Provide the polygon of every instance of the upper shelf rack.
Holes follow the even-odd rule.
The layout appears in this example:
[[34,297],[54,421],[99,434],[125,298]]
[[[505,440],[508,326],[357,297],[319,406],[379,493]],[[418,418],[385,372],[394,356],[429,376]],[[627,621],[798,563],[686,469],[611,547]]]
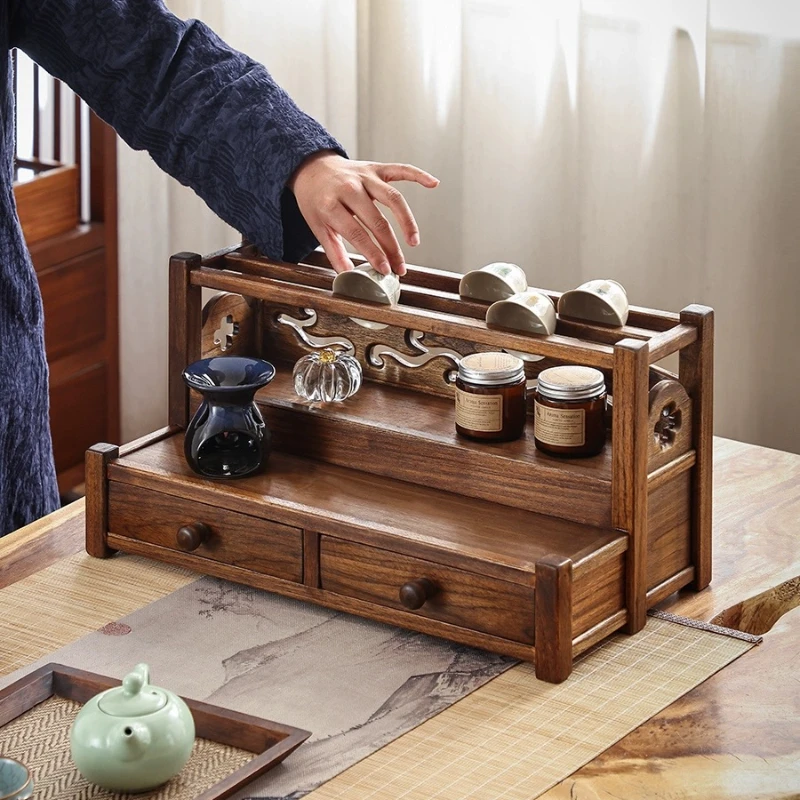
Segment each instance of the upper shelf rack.
[[[252,246],[245,245],[207,258],[198,269],[192,271],[191,285],[232,292],[262,300],[301,307],[312,306],[316,309],[438,335],[470,339],[479,344],[508,349],[610,370],[614,364],[614,345],[625,339],[648,343],[648,364],[653,364],[695,342],[697,338],[697,328],[683,321],[679,314],[631,306],[628,325],[614,328],[559,317],[556,333],[549,336],[521,334],[511,331],[487,326],[484,320],[487,304],[460,298],[458,294],[459,274],[410,265],[403,280],[399,304],[392,307],[334,296],[331,290],[334,274],[324,254],[316,251],[298,265],[274,261],[258,256]],[[561,293],[544,290],[555,304]],[[360,259],[354,259],[356,264],[365,263]]]

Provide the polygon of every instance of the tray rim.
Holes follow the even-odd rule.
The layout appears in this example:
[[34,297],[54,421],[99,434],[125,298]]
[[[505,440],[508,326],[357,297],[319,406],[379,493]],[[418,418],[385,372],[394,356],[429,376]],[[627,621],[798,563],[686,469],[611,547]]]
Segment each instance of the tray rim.
[[[311,736],[310,731],[183,697],[195,719],[198,737],[240,748],[255,754],[251,760],[197,796],[194,800],[223,800],[282,761]],[[119,685],[121,680],[52,662],[32,671],[0,691],[0,729],[50,697],[57,696],[83,703],[99,692]],[[254,749],[252,739],[246,739],[246,735],[259,736],[269,735],[278,740],[261,750]]]

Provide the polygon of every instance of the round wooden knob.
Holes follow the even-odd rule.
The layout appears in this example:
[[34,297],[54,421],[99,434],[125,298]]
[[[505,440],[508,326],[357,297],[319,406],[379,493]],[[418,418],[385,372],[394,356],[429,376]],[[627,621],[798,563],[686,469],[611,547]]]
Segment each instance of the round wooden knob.
[[208,526],[199,522],[195,522],[182,527],[177,531],[176,540],[179,548],[186,551],[192,551],[196,549],[211,536],[211,532]]
[[438,587],[430,580],[426,578],[408,581],[400,587],[399,594],[400,601],[403,606],[410,610],[416,610],[422,607],[424,603],[436,594]]

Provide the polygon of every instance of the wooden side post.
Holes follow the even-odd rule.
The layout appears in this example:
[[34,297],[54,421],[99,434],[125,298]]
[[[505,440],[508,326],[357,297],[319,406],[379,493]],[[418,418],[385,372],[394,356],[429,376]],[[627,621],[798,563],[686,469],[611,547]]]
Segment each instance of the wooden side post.
[[108,497],[107,464],[119,456],[119,448],[114,445],[102,443],[93,446],[87,450],[85,463],[86,505],[86,551],[91,555],[98,558],[107,558],[116,551],[107,546],[108,522]]
[[201,265],[202,259],[200,255],[192,253],[178,253],[170,258],[169,274],[169,425],[185,428],[189,421],[189,393],[181,375],[185,367],[200,358],[202,321],[202,301],[201,288],[190,284],[191,270]]
[[681,350],[679,360],[679,379],[693,401],[693,443],[696,453],[696,463],[693,469],[692,486],[692,559],[695,571],[692,587],[697,591],[709,586],[712,574],[712,481],[713,459],[713,365],[714,312],[711,308],[700,305],[689,305],[680,312],[681,323],[697,326],[698,336],[694,343]]
[[625,338],[614,346],[613,388],[612,495],[612,526],[628,532],[629,538],[626,560],[626,605],[628,616],[625,631],[632,634],[640,631],[646,624],[647,560],[647,489],[648,423],[648,342]]
[[535,569],[535,625],[534,636],[535,658],[535,672],[538,679],[558,684],[568,677],[572,670],[572,561],[568,558],[550,555],[536,562]]

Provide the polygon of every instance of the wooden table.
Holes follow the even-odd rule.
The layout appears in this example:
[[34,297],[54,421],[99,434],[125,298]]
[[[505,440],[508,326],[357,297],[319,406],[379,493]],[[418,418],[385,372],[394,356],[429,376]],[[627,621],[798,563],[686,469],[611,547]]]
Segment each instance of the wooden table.
[[[714,577],[710,588],[698,594],[683,592],[670,597],[661,607],[675,613],[765,635],[762,643],[644,724],[544,795],[549,800],[663,797],[742,798],[800,798],[800,534],[800,456],[721,439],[715,441],[714,544]],[[82,507],[78,503],[0,540],[0,587],[6,586],[82,549],[84,526]]]

